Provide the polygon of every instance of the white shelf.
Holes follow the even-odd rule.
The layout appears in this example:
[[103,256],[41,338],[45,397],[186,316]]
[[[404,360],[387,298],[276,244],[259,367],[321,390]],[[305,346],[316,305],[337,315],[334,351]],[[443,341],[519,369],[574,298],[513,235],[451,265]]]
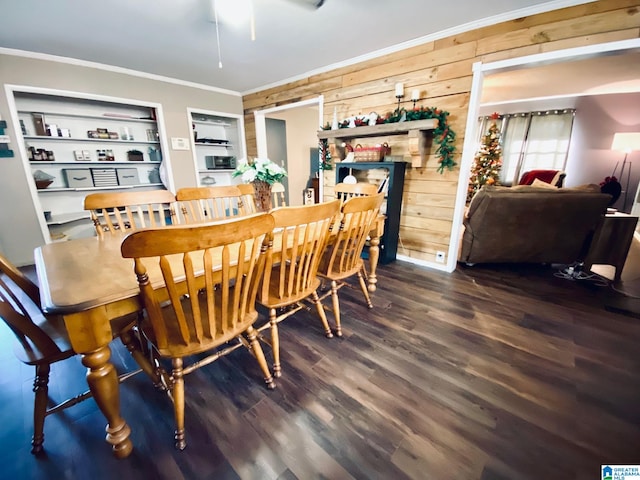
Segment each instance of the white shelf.
[[77,142],[104,143],[136,144],[154,145],[158,145],[160,141],[132,140],[111,139],[89,138],[77,138],[71,137],[49,136],[37,135],[39,136],[23,136],[24,140],[45,141],[56,141]]
[[215,147],[232,148],[235,146],[234,145],[230,143],[209,143],[195,142],[196,147]]
[[30,161],[29,164],[32,165],[45,166],[64,165],[66,166],[71,165],[81,167],[91,165],[98,165],[102,166],[111,165],[129,165],[133,167],[145,165],[160,165],[162,161],[69,161],[69,162],[54,160],[56,161]]
[[53,215],[50,220],[47,221],[47,225],[62,225],[76,221],[81,220],[90,219],[90,214],[86,210],[81,212],[72,212],[61,214]]
[[45,193],[68,192],[81,192],[103,190],[111,190],[128,189],[144,187],[158,187],[163,185],[160,183],[144,183],[146,184],[124,185],[97,187],[67,188],[65,187],[38,189],[37,190],[38,193]]
[[191,119],[193,124],[202,125],[218,126],[227,127],[231,127],[232,125],[233,124],[227,122],[221,121],[213,121],[199,120],[195,120]]
[[231,173],[235,171],[235,169],[206,169],[197,171],[201,174],[221,173]]
[[29,111],[19,110],[18,114],[28,114],[30,115],[34,113],[48,116],[66,118],[91,119],[107,120],[112,121],[117,121],[131,123],[149,123],[153,124],[157,123],[156,120],[149,118],[142,118],[121,116],[99,115],[89,115],[66,113],[62,113],[50,111]]

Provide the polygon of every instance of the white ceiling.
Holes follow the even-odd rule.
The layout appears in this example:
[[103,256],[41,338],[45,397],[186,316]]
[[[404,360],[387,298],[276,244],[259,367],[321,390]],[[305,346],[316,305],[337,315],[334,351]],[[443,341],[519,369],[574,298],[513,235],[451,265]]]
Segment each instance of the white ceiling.
[[640,92],[640,50],[634,49],[622,53],[605,55],[573,61],[567,61],[490,74],[484,78],[480,114],[484,115],[493,112],[496,106],[500,105],[499,112],[506,113],[553,108],[574,108],[579,96],[588,96]]
[[255,14],[256,40],[251,42],[249,23],[239,26],[220,20],[220,40],[223,68],[219,70],[215,25],[211,20],[210,0],[111,0],[105,1],[59,0],[3,0],[0,9],[0,47],[57,55],[155,74],[245,93],[271,85],[381,50],[424,41],[424,37],[436,38],[484,25],[586,2],[578,0],[437,0],[326,0],[318,10],[305,5],[315,0],[252,0]]

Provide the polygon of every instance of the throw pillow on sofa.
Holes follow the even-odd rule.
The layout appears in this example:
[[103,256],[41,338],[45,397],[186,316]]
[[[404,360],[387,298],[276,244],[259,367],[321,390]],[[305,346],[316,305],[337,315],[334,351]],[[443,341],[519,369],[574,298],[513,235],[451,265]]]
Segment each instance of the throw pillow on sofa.
[[532,187],[547,189],[557,189],[558,187],[549,183],[548,183],[536,178],[531,184]]

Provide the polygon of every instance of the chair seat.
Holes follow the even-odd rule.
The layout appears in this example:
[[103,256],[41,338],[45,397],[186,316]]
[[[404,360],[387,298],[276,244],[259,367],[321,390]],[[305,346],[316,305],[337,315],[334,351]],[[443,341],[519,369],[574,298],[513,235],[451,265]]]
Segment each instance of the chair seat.
[[14,352],[16,356],[21,362],[32,366],[53,363],[74,356],[75,352],[72,347],[62,317],[50,317],[46,318],[40,313],[34,310],[29,312],[37,328],[30,332],[32,337],[25,337],[23,341],[15,341],[13,347]]
[[[272,270],[270,275],[269,288],[267,296],[262,296],[260,300],[261,304],[268,308],[280,308],[294,304],[303,300],[317,290],[321,283],[320,279],[316,277],[312,279],[308,288],[300,289],[294,289],[291,295],[280,295],[280,288],[281,284],[280,279],[281,269],[276,265]],[[285,285],[289,282],[285,273],[285,280],[281,283]]]
[[332,280],[339,281],[357,274],[357,272],[362,270],[364,266],[364,261],[360,258],[356,260],[352,268],[344,270],[341,270],[340,266],[337,261],[333,263],[330,268],[326,267],[332,252],[328,251],[323,259],[323,261],[320,266],[318,274],[322,277]]
[[[202,342],[196,340],[196,333],[193,322],[189,322],[189,337],[191,341],[178,343],[174,341],[170,348],[159,348],[149,319],[146,315],[141,323],[141,329],[148,340],[152,342],[161,355],[167,357],[180,357],[198,354],[210,350],[215,346],[225,343],[237,337],[237,331],[224,332],[222,327],[221,296],[219,290],[215,295],[215,332],[203,331],[203,336],[206,340]],[[178,323],[173,306],[169,304],[162,308],[163,317],[170,320],[166,322],[168,328],[167,337],[174,339],[179,339]],[[185,314],[190,319],[193,315],[190,297],[185,297],[180,301]],[[245,329],[257,321],[258,313],[255,311],[246,315],[241,324]],[[207,310],[206,295],[198,295],[198,301],[200,310],[204,315]],[[232,315],[233,302],[230,303],[227,314]]]

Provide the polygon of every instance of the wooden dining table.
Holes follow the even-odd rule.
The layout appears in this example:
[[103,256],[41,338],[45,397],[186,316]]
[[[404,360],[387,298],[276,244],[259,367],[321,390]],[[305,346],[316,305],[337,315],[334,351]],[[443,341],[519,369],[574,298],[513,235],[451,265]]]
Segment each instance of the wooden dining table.
[[[133,260],[122,258],[120,248],[123,236],[112,236],[84,238],[48,244],[35,249],[35,264],[40,286],[42,308],[45,312],[62,316],[73,348],[81,356],[83,365],[87,368],[86,380],[98,407],[107,420],[106,441],[111,444],[114,455],[119,458],[126,458],[131,452],[133,447],[130,437],[130,428],[120,413],[119,387],[118,376],[111,360],[110,343],[113,339],[112,321],[142,310],[142,304],[139,295],[139,288],[133,268]],[[375,291],[377,282],[376,271],[378,256],[379,235],[384,221],[378,222],[371,234],[369,257],[368,290]],[[160,272],[150,269],[149,274],[152,283],[162,282]],[[278,248],[279,242],[274,241],[274,251]]]

